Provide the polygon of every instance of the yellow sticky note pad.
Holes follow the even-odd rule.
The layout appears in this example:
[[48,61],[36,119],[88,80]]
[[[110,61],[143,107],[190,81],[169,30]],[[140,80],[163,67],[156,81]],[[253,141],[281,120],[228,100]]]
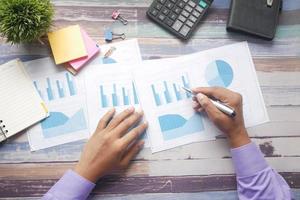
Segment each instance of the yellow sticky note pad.
[[80,58],[87,56],[87,53],[79,25],[73,25],[75,26],[71,26],[52,32],[48,33],[48,36],[50,44],[56,64],[60,64],[64,63]]

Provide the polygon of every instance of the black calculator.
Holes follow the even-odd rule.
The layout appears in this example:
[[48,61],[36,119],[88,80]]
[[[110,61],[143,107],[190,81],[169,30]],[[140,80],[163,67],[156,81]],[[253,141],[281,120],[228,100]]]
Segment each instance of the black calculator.
[[154,0],[147,12],[147,16],[154,21],[181,39],[186,40],[189,38],[199,22],[213,2],[213,0]]

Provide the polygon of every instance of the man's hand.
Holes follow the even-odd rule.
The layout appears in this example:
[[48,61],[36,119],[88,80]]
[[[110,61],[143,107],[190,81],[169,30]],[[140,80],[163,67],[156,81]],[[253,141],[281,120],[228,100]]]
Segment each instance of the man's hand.
[[[217,87],[200,87],[192,90],[195,95],[193,108],[198,112],[205,111],[211,120],[223,133],[227,135],[230,144],[232,148],[235,148],[246,144],[250,142],[244,123],[242,105],[242,96],[238,93],[236,93],[226,89]],[[208,97],[219,100],[229,106],[235,109],[236,115],[234,118],[228,116],[215,107]]]
[[131,129],[134,126],[142,119],[143,113],[141,112],[135,112],[134,108],[131,107],[114,117],[115,110],[113,109],[106,113],[102,119],[101,119],[95,132],[86,144],[80,159],[74,170],[79,174],[90,181],[95,182],[104,175],[115,169],[122,169],[128,166],[130,161],[139,151],[142,147],[144,143],[143,141],[138,141],[139,136],[147,129],[147,123],[143,123],[135,128]]

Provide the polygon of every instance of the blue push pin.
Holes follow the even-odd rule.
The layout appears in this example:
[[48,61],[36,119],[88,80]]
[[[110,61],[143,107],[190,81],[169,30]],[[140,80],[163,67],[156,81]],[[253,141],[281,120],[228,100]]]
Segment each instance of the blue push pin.
[[120,34],[116,34],[111,31],[111,29],[107,29],[104,34],[105,40],[106,42],[110,42],[115,39],[120,39],[125,40],[126,38],[125,34],[124,33]]

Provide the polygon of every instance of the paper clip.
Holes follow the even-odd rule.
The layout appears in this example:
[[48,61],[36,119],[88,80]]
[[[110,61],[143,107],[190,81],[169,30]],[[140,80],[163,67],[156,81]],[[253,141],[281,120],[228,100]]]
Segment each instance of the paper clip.
[[[105,35],[104,33],[105,40],[106,42],[110,42],[115,39],[120,39],[125,40],[126,38],[126,37],[125,33],[119,34],[117,34],[113,33],[110,29],[106,29],[108,30],[105,30]],[[115,36],[117,37],[114,37]]]
[[104,58],[107,58],[111,56],[116,49],[115,47],[112,47],[105,53]]
[[112,15],[112,19],[121,21],[124,25],[127,25],[128,23],[128,21],[121,16],[119,11],[115,10],[116,11],[113,11]]

